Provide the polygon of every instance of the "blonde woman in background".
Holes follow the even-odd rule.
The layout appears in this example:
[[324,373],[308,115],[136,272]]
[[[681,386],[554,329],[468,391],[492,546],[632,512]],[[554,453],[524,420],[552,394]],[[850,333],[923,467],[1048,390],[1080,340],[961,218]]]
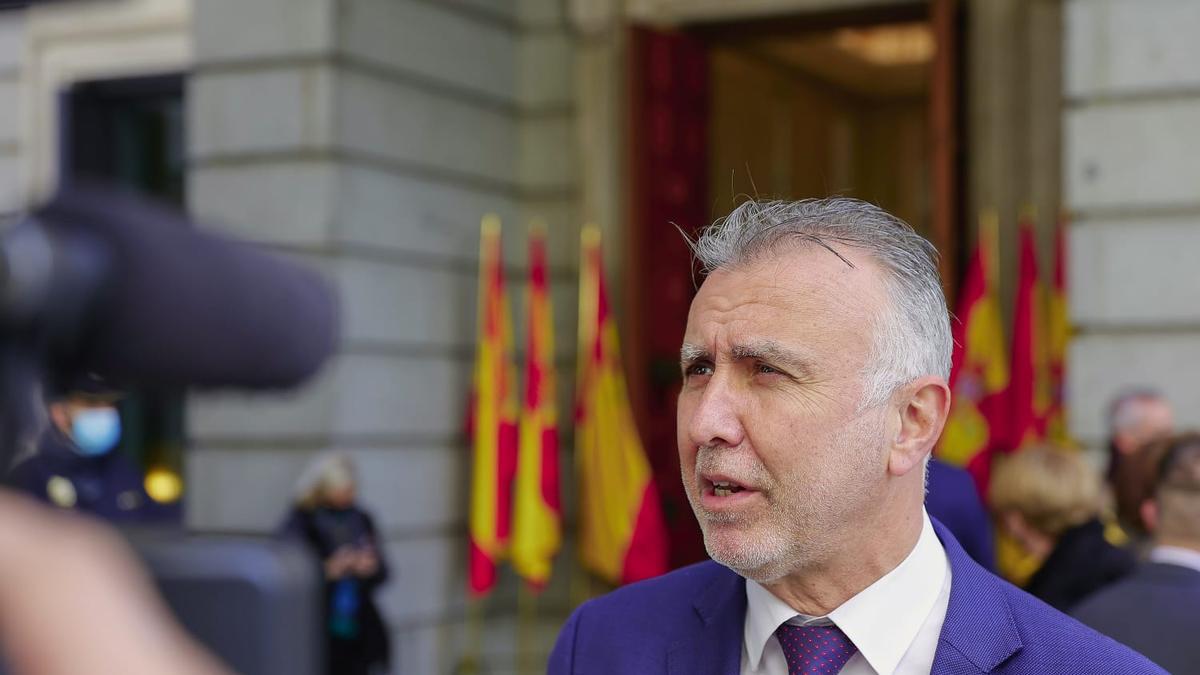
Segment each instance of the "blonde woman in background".
[[356,474],[352,460],[346,453],[328,453],[319,456],[309,465],[296,485],[293,506],[282,528],[283,533],[305,543],[321,561],[325,590],[324,632],[327,638],[327,672],[331,675],[365,675],[386,670],[390,655],[388,634],[372,596],[378,587],[386,581],[388,573],[371,516],[356,504],[357,490]]
[[1137,564],[1133,554],[1108,542],[1099,518],[1102,502],[1102,486],[1100,476],[1077,451],[1045,446],[1033,446],[1001,459],[993,471],[988,501],[999,528],[1029,554],[1043,562],[1025,585],[1025,590],[1058,609],[1067,611],[1091,593],[1129,574]]

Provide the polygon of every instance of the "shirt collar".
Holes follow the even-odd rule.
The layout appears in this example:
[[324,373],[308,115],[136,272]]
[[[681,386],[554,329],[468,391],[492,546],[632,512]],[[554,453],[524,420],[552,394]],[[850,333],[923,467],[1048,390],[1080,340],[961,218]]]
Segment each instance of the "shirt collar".
[[833,622],[847,635],[876,673],[890,673],[894,671],[914,640],[939,597],[948,568],[945,552],[937,538],[927,514],[923,513],[922,531],[914,548],[898,566],[824,617],[812,617],[801,615],[758,583],[746,580],[747,610],[744,632],[745,645],[751,666],[759,667],[765,646],[778,627],[788,621],[806,625]]
[[1148,556],[1151,562],[1177,565],[1200,571],[1200,551],[1181,547],[1160,545],[1154,547]]

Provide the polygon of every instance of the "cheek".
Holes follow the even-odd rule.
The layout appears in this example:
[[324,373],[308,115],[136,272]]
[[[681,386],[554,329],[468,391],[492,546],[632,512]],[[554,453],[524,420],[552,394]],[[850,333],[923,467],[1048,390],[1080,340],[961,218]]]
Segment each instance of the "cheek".
[[680,393],[677,398],[677,429],[678,433],[681,438],[686,430],[695,405],[694,400],[696,396],[687,390],[685,383],[685,388]]
[[843,460],[839,439],[843,424],[828,414],[811,413],[791,400],[784,398],[760,400],[754,408],[753,422],[747,425],[747,436],[756,453],[772,476],[779,478],[796,475],[811,477],[822,467],[838,466]]
[[[679,450],[682,458],[687,446],[691,445],[690,436],[690,428],[695,410],[700,398],[699,393],[689,391],[685,388],[677,398],[676,433]],[[693,454],[696,448],[691,448]]]
[[681,417],[677,427],[677,449],[681,468],[690,474],[691,470],[695,466],[697,449],[691,441],[685,425]]

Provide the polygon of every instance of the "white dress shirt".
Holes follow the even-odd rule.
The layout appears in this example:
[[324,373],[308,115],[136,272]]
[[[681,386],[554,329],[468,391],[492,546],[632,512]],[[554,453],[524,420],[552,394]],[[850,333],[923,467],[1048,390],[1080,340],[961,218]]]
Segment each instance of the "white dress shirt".
[[788,668],[783,651],[774,635],[776,629],[785,622],[800,625],[836,624],[859,649],[840,671],[841,675],[926,675],[930,672],[949,601],[951,574],[945,551],[937,537],[927,514],[923,514],[923,527],[917,543],[909,554],[897,567],[824,617],[802,616],[758,583],[746,580],[747,609],[740,671],[742,675],[788,675]]
[[1171,564],[1185,567],[1200,571],[1200,551],[1181,547],[1160,545],[1154,547],[1149,554],[1150,562]]

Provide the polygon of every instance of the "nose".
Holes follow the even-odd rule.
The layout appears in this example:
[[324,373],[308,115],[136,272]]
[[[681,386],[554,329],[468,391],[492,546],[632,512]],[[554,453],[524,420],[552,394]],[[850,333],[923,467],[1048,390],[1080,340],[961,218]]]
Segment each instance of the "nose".
[[739,394],[726,377],[718,373],[712,377],[702,391],[690,393],[697,398],[688,418],[680,422],[686,422],[688,438],[694,447],[706,446],[721,447],[735,447],[743,443],[745,432],[741,422]]

